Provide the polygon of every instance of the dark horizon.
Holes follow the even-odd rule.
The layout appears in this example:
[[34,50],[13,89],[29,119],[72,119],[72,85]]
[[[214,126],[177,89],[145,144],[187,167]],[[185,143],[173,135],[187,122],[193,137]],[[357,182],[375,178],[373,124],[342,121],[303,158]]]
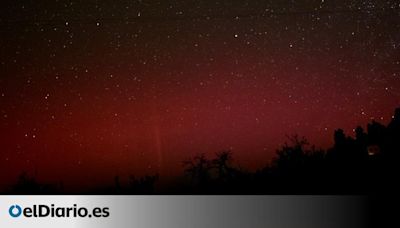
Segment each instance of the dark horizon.
[[183,172],[178,176],[166,180],[160,172],[154,175],[136,176],[133,172],[128,176],[115,176],[113,181],[109,180],[101,184],[95,184],[86,188],[77,183],[74,189],[64,184],[62,179],[57,183],[42,183],[36,179],[36,176],[25,172],[21,173],[15,183],[7,188],[0,191],[4,194],[372,194],[394,192],[394,181],[398,174],[398,167],[400,143],[400,108],[396,108],[392,120],[387,126],[374,121],[369,122],[365,131],[360,125],[355,128],[355,136],[346,136],[343,130],[339,128],[333,133],[334,143],[330,148],[325,150],[317,148],[309,142],[306,138],[295,135],[287,136],[287,141],[279,148],[271,161],[255,171],[240,166],[240,161],[234,160],[234,154],[231,150],[220,151],[214,154],[211,158],[204,153],[199,153],[193,157],[181,162]]

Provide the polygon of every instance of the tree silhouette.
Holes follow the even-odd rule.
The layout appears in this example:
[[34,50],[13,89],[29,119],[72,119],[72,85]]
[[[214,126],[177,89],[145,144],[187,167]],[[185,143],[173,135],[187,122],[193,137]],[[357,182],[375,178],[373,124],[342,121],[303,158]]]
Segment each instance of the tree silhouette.
[[184,161],[183,163],[184,167],[184,171],[190,176],[192,180],[195,185],[204,186],[206,186],[210,180],[210,171],[212,167],[212,162],[207,159],[205,155],[206,154],[199,154],[193,157],[193,159]]
[[212,160],[212,164],[214,165],[217,170],[217,173],[219,181],[225,181],[233,175],[233,169],[230,165],[230,163],[232,160],[232,152],[230,151],[224,151],[216,153],[216,158]]

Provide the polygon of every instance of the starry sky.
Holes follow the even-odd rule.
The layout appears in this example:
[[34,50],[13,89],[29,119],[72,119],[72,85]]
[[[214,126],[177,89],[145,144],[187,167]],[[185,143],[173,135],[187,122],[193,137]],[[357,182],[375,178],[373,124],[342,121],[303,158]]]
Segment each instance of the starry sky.
[[325,148],[331,146],[334,128],[343,128],[349,136],[357,125],[365,126],[372,118],[383,123],[389,122],[394,110],[400,103],[400,6],[398,1],[288,0],[279,1],[243,0],[195,1],[143,0],[103,1],[87,0],[57,1],[4,0],[0,12],[0,146],[1,188],[11,184],[22,171],[26,171],[40,180],[53,182],[62,181],[65,186],[87,187],[106,182],[112,182],[114,176],[141,175],[158,173],[165,178],[182,174],[181,161],[200,153],[212,154],[227,149],[233,150],[235,162],[248,169],[256,169],[267,163],[288,134],[300,134],[318,147]]

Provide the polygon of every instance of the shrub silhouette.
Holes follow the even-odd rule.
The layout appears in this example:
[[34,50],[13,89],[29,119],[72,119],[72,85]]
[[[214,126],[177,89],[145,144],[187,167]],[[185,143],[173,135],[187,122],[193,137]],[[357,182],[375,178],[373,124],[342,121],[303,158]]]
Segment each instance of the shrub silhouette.
[[18,180],[16,184],[12,187],[11,193],[14,194],[53,194],[58,193],[58,188],[54,185],[38,183],[34,177],[30,177],[26,172],[23,172],[18,178]]

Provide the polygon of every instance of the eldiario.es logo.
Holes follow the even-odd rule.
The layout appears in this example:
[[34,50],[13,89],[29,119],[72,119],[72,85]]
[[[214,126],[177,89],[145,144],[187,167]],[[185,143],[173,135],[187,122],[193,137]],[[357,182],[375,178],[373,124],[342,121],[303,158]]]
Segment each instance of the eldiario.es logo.
[[16,218],[22,216],[28,218],[38,218],[47,217],[62,218],[71,217],[75,218],[77,217],[81,217],[85,218],[86,217],[90,218],[95,217],[95,218],[106,217],[110,217],[110,211],[108,207],[96,207],[90,210],[85,207],[79,207],[75,204],[71,207],[57,207],[53,204],[49,205],[38,204],[40,205],[34,205],[30,207],[22,207],[18,205],[11,205],[9,209],[9,213],[11,217]]

